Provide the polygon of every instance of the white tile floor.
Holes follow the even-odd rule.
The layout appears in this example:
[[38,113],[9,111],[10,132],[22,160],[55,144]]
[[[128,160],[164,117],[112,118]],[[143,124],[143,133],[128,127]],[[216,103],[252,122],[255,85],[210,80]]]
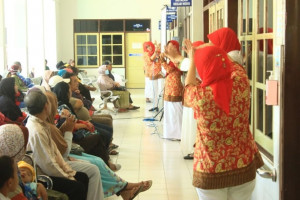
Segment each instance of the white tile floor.
[[[153,113],[148,111],[152,106],[152,104],[145,104],[144,89],[133,89],[135,90],[130,90],[134,104],[141,107],[139,110],[131,111],[124,113],[118,113],[117,115],[113,115],[114,121],[114,143],[119,145],[119,155],[110,157],[114,160],[113,161],[122,165],[122,169],[118,173],[119,176],[130,182],[136,182],[149,179],[153,180],[153,185],[151,189],[146,192],[142,193],[134,199],[143,200],[197,200],[197,194],[195,189],[192,185],[192,169],[193,161],[183,159],[184,155],[180,147],[180,142],[161,139],[162,131],[162,122],[155,122],[158,128],[156,132],[154,127],[147,126],[151,122],[144,122],[143,118],[153,116]],[[101,100],[97,99],[98,95],[94,92],[92,96],[97,98],[93,104],[98,106]],[[112,197],[106,199],[108,200],[119,200],[123,198],[114,196]]]

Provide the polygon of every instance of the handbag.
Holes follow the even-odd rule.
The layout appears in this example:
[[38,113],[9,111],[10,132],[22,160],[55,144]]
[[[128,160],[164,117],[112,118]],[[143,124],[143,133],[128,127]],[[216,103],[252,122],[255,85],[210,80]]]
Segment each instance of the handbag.
[[84,150],[80,145],[73,143],[72,144],[70,153],[77,155],[80,155],[81,156],[84,151]]

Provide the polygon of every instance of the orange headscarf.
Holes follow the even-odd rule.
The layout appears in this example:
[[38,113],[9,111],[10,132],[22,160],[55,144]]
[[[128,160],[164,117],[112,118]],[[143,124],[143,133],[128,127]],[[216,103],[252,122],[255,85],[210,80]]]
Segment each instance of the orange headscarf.
[[[143,43],[143,48],[144,52],[147,52],[149,56],[152,56],[155,51],[155,47],[153,43],[150,41],[146,42]],[[146,48],[149,46],[153,49],[150,51]]]
[[219,107],[228,115],[230,111],[230,102],[231,98],[233,81],[231,78],[232,66],[233,66],[232,62],[228,58],[226,52],[218,47],[214,46],[207,46],[196,50],[194,55],[195,63],[196,68],[199,75],[202,80],[201,87],[205,87],[210,86],[212,89],[214,100]]
[[207,35],[208,39],[215,45],[219,47],[228,53],[228,52],[232,51],[237,50],[239,51],[241,48],[240,43],[235,32],[231,29],[226,27],[219,29],[212,33]]

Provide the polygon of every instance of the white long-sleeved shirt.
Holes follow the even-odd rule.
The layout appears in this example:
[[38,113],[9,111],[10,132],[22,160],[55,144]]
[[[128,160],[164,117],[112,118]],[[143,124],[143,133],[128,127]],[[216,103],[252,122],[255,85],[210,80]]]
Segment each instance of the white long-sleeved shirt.
[[76,173],[64,160],[51,137],[50,129],[47,123],[38,118],[34,116],[30,116],[26,125],[29,131],[29,138],[28,142],[27,149],[28,150],[33,152],[32,156],[37,165],[40,167],[43,172],[50,176],[63,177],[67,178],[71,180],[75,180],[74,176]]

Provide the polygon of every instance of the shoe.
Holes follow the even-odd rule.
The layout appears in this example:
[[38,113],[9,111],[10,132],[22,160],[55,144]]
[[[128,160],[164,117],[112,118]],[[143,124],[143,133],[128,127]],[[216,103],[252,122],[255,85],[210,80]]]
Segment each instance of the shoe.
[[129,110],[136,110],[140,108],[141,107],[135,106],[134,106],[130,108],[126,108]]
[[191,154],[188,154],[185,156],[184,157],[185,160],[193,160],[194,159],[193,154],[194,153],[189,153]]
[[154,111],[158,111],[158,107],[155,107],[148,110],[151,112]]

